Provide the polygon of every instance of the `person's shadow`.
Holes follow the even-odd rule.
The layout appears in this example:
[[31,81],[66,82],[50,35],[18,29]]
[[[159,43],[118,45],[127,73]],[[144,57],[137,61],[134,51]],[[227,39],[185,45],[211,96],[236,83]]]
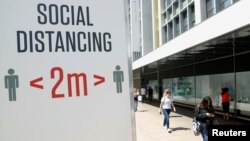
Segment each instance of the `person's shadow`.
[[169,116],[172,117],[183,117],[179,115],[171,115],[173,116]]
[[172,128],[172,132],[179,130],[186,130],[184,131],[189,130],[190,130],[190,128],[178,127],[174,127],[176,128]]
[[137,112],[147,112],[149,110],[137,110]]

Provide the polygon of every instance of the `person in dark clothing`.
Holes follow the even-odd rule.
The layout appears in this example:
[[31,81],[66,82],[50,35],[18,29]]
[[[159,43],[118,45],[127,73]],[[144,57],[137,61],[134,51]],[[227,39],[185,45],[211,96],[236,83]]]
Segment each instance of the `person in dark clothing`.
[[148,90],[148,94],[149,102],[152,102],[153,94],[153,89],[149,86]]
[[195,110],[195,114],[196,120],[200,121],[201,125],[201,129],[200,130],[203,140],[204,141],[208,141],[208,127],[209,125],[213,125],[213,122],[215,118],[214,111],[214,109],[212,105],[212,101],[210,97],[209,96],[205,96],[200,103],[201,104],[198,104]]
[[138,97],[140,93],[139,94],[139,89],[134,89],[133,96],[134,94],[134,104],[135,108],[134,106],[135,109],[134,109],[136,113],[138,106]]

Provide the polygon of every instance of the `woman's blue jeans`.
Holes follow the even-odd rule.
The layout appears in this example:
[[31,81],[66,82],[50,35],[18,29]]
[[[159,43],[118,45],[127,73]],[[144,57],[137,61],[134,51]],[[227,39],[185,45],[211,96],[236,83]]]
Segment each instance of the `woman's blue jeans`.
[[203,140],[204,141],[208,141],[208,127],[207,123],[201,123],[201,133]]
[[163,128],[165,125],[168,129],[169,127],[169,115],[171,111],[171,109],[162,109],[164,117],[163,122]]

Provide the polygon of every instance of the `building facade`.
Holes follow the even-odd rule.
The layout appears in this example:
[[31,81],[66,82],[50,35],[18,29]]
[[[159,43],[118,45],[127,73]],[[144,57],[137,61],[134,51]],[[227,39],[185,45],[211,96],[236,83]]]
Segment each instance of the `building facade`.
[[[176,102],[189,106],[194,106],[201,101],[204,96],[210,95],[217,110],[221,110],[221,88],[228,87],[232,98],[230,104],[230,111],[233,115],[241,117],[250,116],[250,87],[247,86],[250,82],[250,63],[247,62],[250,60],[250,14],[250,1],[248,0],[157,0],[158,6],[158,28],[159,32],[158,36],[159,46],[155,47],[157,43],[153,43],[152,50],[150,53],[143,55],[137,60],[133,62],[134,87],[139,87],[143,85],[150,86],[154,89],[154,100],[160,100],[163,90],[167,88],[171,88]],[[155,15],[155,7],[152,5],[152,15]],[[156,25],[154,19],[152,25]],[[152,0],[152,3],[156,2]]]

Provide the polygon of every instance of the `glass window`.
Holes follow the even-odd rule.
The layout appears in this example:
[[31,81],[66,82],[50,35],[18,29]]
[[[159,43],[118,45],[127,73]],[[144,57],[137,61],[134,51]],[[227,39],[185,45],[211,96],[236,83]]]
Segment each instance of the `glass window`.
[[222,10],[226,8],[231,5],[231,0],[219,0],[219,4],[220,10]]
[[188,4],[187,1],[188,0],[182,0],[180,1],[181,3],[181,8],[183,8]]
[[193,4],[191,7],[190,5],[190,27],[196,26],[195,25],[195,13],[194,9],[195,11],[194,6]]
[[184,103],[193,105],[195,102],[194,84],[194,77],[178,77],[180,78],[175,78],[173,79],[172,88],[173,93],[174,97],[175,100],[180,102],[182,101]]
[[244,111],[250,111],[250,93],[249,95],[250,87],[249,88],[250,80],[250,71],[245,71],[247,72],[240,72],[236,73],[236,84],[237,82],[236,88],[237,92],[236,90],[237,96],[237,109],[240,109]]
[[172,79],[162,79],[162,85],[163,93],[165,89],[171,89],[173,91],[172,83]]
[[[156,80],[149,80],[148,83],[148,89],[150,86],[153,90],[153,99],[159,99],[158,88],[158,81]],[[147,95],[146,94],[146,96],[147,96]]]
[[[196,100],[198,104],[202,99],[205,96],[210,96],[212,100],[213,104],[213,106],[217,107],[221,107],[221,88],[226,87],[228,87],[232,98],[235,97],[235,92],[234,73],[227,73],[223,74],[205,75],[200,76],[196,76]],[[234,102],[233,100],[230,104],[230,109],[234,109]]]
[[[243,54],[235,56],[236,68],[236,93],[237,109],[241,109],[241,112],[248,111],[248,116],[250,113],[249,114],[250,109],[250,86],[249,88],[250,80],[250,65],[245,61],[250,59],[250,55],[249,51],[245,51],[248,49],[246,48],[244,48],[248,45],[245,45],[243,50],[242,48],[241,53]],[[243,47],[238,43],[236,47]],[[243,113],[241,114],[245,114],[247,113]],[[246,43],[245,41],[244,44]]]
[[207,14],[207,18],[212,17],[210,16],[214,15],[214,9],[213,0],[206,0],[206,8]]
[[167,23],[168,19],[167,18],[166,12],[165,11],[162,15],[162,24],[163,24]]
[[173,16],[172,12],[172,8],[169,8],[167,11],[167,20],[170,20]]
[[163,41],[165,44],[168,40],[167,39],[167,33],[168,29],[167,31],[167,25],[165,25],[164,28],[164,34],[163,38],[164,37]]
[[167,0],[163,0],[163,7],[164,5],[163,10],[165,10],[166,9],[168,5],[167,4]]
[[173,37],[173,25],[171,21],[168,25],[168,40],[171,40]]
[[188,30],[188,24],[187,13],[185,10],[182,14],[183,23],[183,27],[182,32],[184,32]]
[[174,6],[174,15],[178,14],[180,9],[179,6],[179,5],[178,1],[176,1],[173,6]]
[[175,21],[175,37],[179,35],[180,33],[180,27],[179,22],[179,18],[175,18],[174,23]]

